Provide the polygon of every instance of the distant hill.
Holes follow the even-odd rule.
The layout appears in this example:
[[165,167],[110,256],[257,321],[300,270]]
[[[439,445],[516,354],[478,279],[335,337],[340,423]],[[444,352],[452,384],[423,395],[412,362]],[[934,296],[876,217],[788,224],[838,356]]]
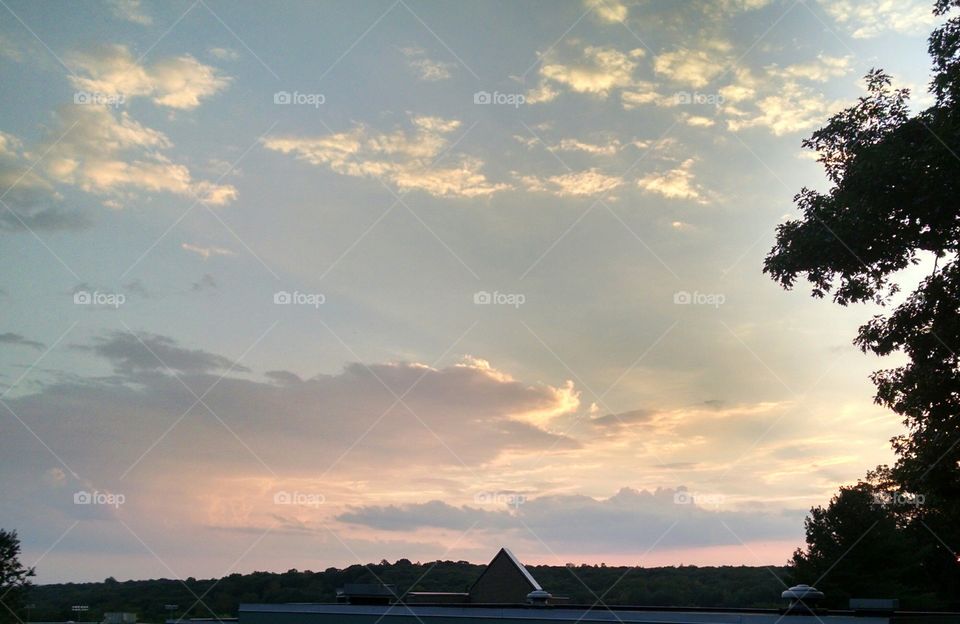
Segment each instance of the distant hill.
[[[382,581],[395,584],[400,592],[410,589],[440,591],[464,591],[478,576],[485,566],[462,561],[415,563],[402,559],[394,563],[355,565],[344,569],[330,568],[321,572],[291,570],[284,573],[256,572],[244,575],[233,574],[221,579],[200,580],[189,578],[184,582],[166,579],[119,582],[111,578],[99,583],[75,583],[40,585],[32,588],[28,601],[35,605],[30,618],[35,621],[74,619],[69,607],[79,604],[89,605],[89,611],[84,620],[99,620],[105,611],[130,611],[138,613],[141,621],[160,622],[169,615],[164,609],[165,604],[179,604],[178,617],[187,609],[192,617],[236,617],[239,602],[333,602],[337,588],[345,583]],[[527,566],[542,586],[556,595],[569,596],[574,602],[592,604],[600,595],[607,604],[659,605],[713,607],[781,607],[780,594],[788,571],[783,567],[703,567],[691,566],[630,569],[626,567],[587,566]]]

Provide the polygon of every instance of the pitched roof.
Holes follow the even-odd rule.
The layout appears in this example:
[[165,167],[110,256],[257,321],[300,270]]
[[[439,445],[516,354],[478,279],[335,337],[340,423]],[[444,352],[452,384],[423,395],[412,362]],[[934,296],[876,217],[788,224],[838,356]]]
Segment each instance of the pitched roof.
[[536,580],[527,569],[508,548],[502,547],[490,562],[481,574],[472,585],[471,589],[476,586],[497,560],[504,557],[522,574],[531,587],[531,590],[542,590],[542,588]]

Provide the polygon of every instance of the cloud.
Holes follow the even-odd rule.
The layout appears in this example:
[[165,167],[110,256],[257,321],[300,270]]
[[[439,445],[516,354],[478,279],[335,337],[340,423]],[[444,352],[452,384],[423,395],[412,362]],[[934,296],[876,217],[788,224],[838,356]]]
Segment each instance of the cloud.
[[826,99],[822,93],[795,81],[790,80],[783,82],[779,91],[768,95],[759,96],[751,110],[745,110],[733,105],[724,105],[723,110],[730,118],[727,122],[727,127],[732,131],[737,131],[745,128],[762,127],[767,129],[777,136],[808,130],[824,122],[841,104]]
[[14,209],[8,210],[6,206],[0,212],[0,230],[11,232],[28,231],[73,231],[85,229],[92,224],[91,218],[78,212],[54,207],[40,208]]
[[754,72],[747,68],[739,68],[733,72],[733,79],[718,90],[719,112],[725,119],[727,128],[732,131],[755,127],[763,128],[778,136],[809,130],[823,123],[843,102],[829,101],[823,93],[822,86],[815,84],[848,74],[852,69],[852,56],[836,57],[821,55],[814,59],[785,66],[769,65],[760,72]]
[[770,75],[788,78],[800,78],[820,82],[824,82],[832,78],[845,76],[851,71],[853,58],[851,55],[836,57],[820,54],[816,60],[786,66],[782,68],[774,66],[767,69]]
[[617,23],[622,22],[628,17],[628,10],[621,0],[584,0],[584,6],[592,10],[593,14],[602,21],[610,23]]
[[[549,431],[547,422],[578,410],[579,395],[568,382],[557,386],[523,383],[481,360],[467,359],[458,365],[436,368],[417,363],[349,364],[340,371],[303,380],[294,375],[257,380],[241,378],[236,373],[248,370],[229,358],[199,349],[189,349],[166,336],[115,332],[74,349],[106,360],[116,373],[111,377],[67,378],[41,386],[33,393],[11,399],[11,407],[54,449],[64,449],[69,464],[75,452],[92,458],[107,439],[112,449],[109,460],[85,466],[85,472],[114,478],[146,451],[169,426],[194,405],[194,414],[169,433],[139,478],[169,484],[170,469],[188,461],[192,471],[202,464],[205,474],[227,481],[244,476],[261,477],[263,464],[251,461],[251,450],[279,476],[314,475],[336,463],[337,475],[377,480],[387,469],[393,478],[436,476],[439,467],[466,475],[508,453],[536,454],[553,450],[561,452],[580,447],[572,438]],[[24,457],[9,435],[0,438],[0,461],[6,469]],[[183,385],[205,394],[201,407]],[[230,434],[206,409],[229,422]],[[46,459],[36,457],[22,466]],[[250,446],[237,446],[238,438]]]
[[720,6],[727,10],[734,11],[747,11],[760,9],[770,4],[773,0],[720,0],[719,5]]
[[191,291],[196,292],[201,292],[211,290],[215,290],[219,288],[219,285],[213,276],[209,274],[204,274],[199,280],[191,285]]
[[65,230],[77,230],[87,227],[90,223],[89,218],[81,213],[64,209],[57,205],[63,199],[50,182],[42,177],[30,161],[19,139],[12,135],[0,132],[0,188],[4,189],[3,205],[0,205],[0,230],[10,231]]
[[71,76],[70,80],[75,89],[82,92],[127,98],[150,97],[155,104],[169,108],[185,110],[195,108],[200,105],[202,99],[208,98],[229,86],[231,79],[220,74],[214,67],[205,65],[189,55],[162,59],[149,66],[140,64],[126,46],[114,44],[101,46],[69,55],[68,60],[79,74]]
[[637,409],[615,414],[612,413],[591,418],[591,423],[598,426],[605,427],[616,427],[641,422],[649,422],[655,413],[654,411],[647,409]]
[[146,371],[163,371],[168,369],[184,373],[203,373],[217,371],[250,371],[247,368],[227,358],[197,349],[186,349],[181,347],[173,340],[167,337],[148,333],[114,332],[95,339],[91,346],[82,346],[74,348],[90,351],[110,362],[116,371],[129,374]]
[[661,488],[651,491],[624,487],[614,495],[606,499],[580,495],[554,495],[520,498],[514,509],[507,509],[508,498],[497,508],[487,509],[466,505],[458,507],[437,500],[421,503],[382,506],[376,505],[354,507],[336,517],[340,521],[383,531],[411,531],[427,528],[464,531],[474,528],[476,532],[510,536],[513,540],[530,539],[530,534],[563,552],[608,553],[647,548],[703,547],[741,544],[737,535],[748,536],[752,540],[797,539],[802,531],[797,514],[759,510],[737,511],[724,507],[724,498],[717,494],[692,492],[684,488]]
[[649,105],[654,105],[662,107],[671,107],[679,105],[680,102],[678,94],[664,94],[659,91],[658,85],[647,81],[638,81],[633,84],[630,90],[624,90],[621,94],[621,104],[625,110],[633,110],[642,106]]
[[213,205],[223,205],[236,198],[236,189],[231,185],[223,185],[203,180],[195,180],[186,166],[170,160],[162,151],[173,146],[167,136],[132,119],[126,111],[113,111],[106,106],[73,104],[62,108],[57,114],[57,124],[49,133],[43,149],[47,150],[43,164],[48,180],[76,186],[85,192],[115,196],[114,207],[121,205],[116,199],[129,199],[132,191],[153,192],[166,192],[193,197]]
[[862,39],[875,37],[886,32],[895,32],[901,34],[919,34],[928,32],[937,21],[932,12],[932,4],[927,0],[899,0],[895,2],[888,0],[818,0],[821,7],[834,19],[845,26],[854,38]]
[[435,165],[435,161],[444,153],[450,143],[450,134],[460,127],[460,121],[436,117],[418,116],[411,119],[409,128],[385,132],[378,132],[361,124],[347,131],[314,137],[284,136],[271,136],[261,140],[265,148],[287,154],[293,154],[296,158],[317,166],[325,167],[341,175],[378,178],[391,182],[401,190],[421,190],[436,197],[484,197],[506,189],[510,185],[490,182],[482,172],[483,162],[478,158],[461,156],[454,165]]
[[19,62],[23,56],[19,47],[10,40],[9,38],[2,34],[0,34],[0,57],[4,57],[15,62]]
[[228,61],[233,61],[239,59],[240,56],[237,50],[231,48],[219,47],[211,47],[207,50],[209,55],[219,60]]
[[638,64],[637,60],[646,55],[643,49],[635,49],[625,53],[614,48],[588,45],[578,52],[577,57],[566,60],[559,58],[560,54],[555,49],[543,57],[539,72],[541,79],[540,84],[525,96],[529,103],[548,101],[556,96],[555,87],[562,87],[576,93],[588,94],[605,98],[612,90],[626,88],[634,83],[633,73]]
[[143,11],[140,0],[108,0],[107,4],[110,6],[112,14],[116,17],[130,22],[146,26],[151,25],[153,21],[151,16]]
[[535,192],[546,192],[561,197],[593,196],[610,192],[624,183],[622,178],[605,174],[594,168],[586,170],[573,172],[544,178],[533,176],[519,176],[520,180],[528,190]]
[[231,256],[236,254],[231,250],[215,246],[202,246],[185,242],[181,244],[181,248],[185,250],[201,256],[206,260],[213,256]]
[[425,527],[449,529],[463,531],[480,522],[500,522],[503,511],[489,511],[466,506],[456,507],[438,500],[423,503],[394,506],[371,506],[355,508],[338,516],[339,521],[387,531],[414,531]]
[[525,102],[529,104],[534,104],[550,102],[560,95],[560,91],[546,81],[541,81],[539,85],[527,91],[525,95]]
[[686,125],[694,127],[711,127],[715,125],[715,120],[711,118],[699,115],[693,115],[686,113],[681,115],[681,119]]
[[569,139],[561,139],[557,145],[547,148],[553,151],[569,152],[573,151],[586,153],[592,155],[611,156],[617,153],[623,147],[618,139],[611,139],[602,144],[585,142],[577,139],[567,138]]
[[17,333],[8,332],[0,334],[0,344],[3,344],[28,347],[40,350],[44,349],[44,344],[40,342],[28,339]]
[[694,176],[691,170],[696,160],[691,158],[686,160],[677,167],[666,172],[652,173],[638,180],[637,185],[645,191],[658,194],[670,199],[690,199],[704,204],[706,200],[702,190],[694,181]]
[[456,67],[456,63],[438,61],[431,59],[426,55],[426,51],[418,47],[406,47],[400,49],[406,59],[408,66],[413,69],[421,80],[431,82],[449,79],[452,75],[451,70]]
[[125,292],[133,293],[143,298],[150,298],[151,294],[143,283],[141,279],[137,278],[122,285],[121,290]]
[[715,78],[724,73],[728,66],[731,47],[727,42],[716,39],[704,42],[703,46],[699,48],[684,48],[661,54],[654,59],[654,71],[659,74],[674,82],[696,88],[701,88],[707,85]]
[[718,92],[723,99],[723,102],[737,103],[746,101],[754,98],[757,90],[763,87],[763,82],[748,69],[740,67],[733,71],[734,80],[728,84],[720,88]]

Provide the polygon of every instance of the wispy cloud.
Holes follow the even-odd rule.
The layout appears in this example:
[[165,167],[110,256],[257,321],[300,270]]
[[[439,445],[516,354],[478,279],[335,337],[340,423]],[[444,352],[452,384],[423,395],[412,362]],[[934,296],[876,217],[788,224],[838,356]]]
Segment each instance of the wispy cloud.
[[421,80],[431,82],[439,81],[449,79],[452,75],[452,70],[456,67],[456,63],[440,61],[429,58],[425,50],[418,47],[405,47],[400,49],[405,58],[408,65],[418,76]]
[[624,182],[621,177],[605,174],[596,169],[583,170],[542,178],[534,176],[519,176],[522,183],[529,191],[538,192],[546,192],[560,197],[581,196],[594,196],[608,193],[621,186]]
[[885,32],[894,32],[904,34],[912,34],[923,33],[929,30],[936,20],[932,12],[932,3],[926,0],[900,0],[893,2],[886,0],[818,0],[820,7],[838,22],[846,27],[854,38],[864,39],[875,37]]
[[[321,136],[270,136],[261,141],[267,149],[295,156],[299,159],[346,176],[386,179],[402,190],[420,190],[437,197],[483,197],[507,189],[509,184],[490,182],[482,171],[484,162],[477,157],[448,155],[440,165],[434,162],[451,144],[451,135],[462,126],[458,120],[426,116],[413,116],[408,127],[386,132],[379,132],[361,124],[347,131]],[[456,164],[446,164],[453,159]]]
[[213,57],[219,60],[226,61],[234,61],[240,58],[240,55],[238,51],[232,48],[222,47],[208,47],[208,53]]
[[720,39],[711,39],[703,42],[697,48],[683,48],[660,54],[654,60],[654,69],[656,73],[677,84],[698,88],[704,87],[715,78],[724,72],[728,64],[732,46],[727,41]]
[[146,26],[152,25],[153,21],[152,17],[143,10],[141,0],[107,0],[107,3],[115,17],[134,23]]
[[628,87],[634,83],[634,71],[638,65],[638,61],[647,54],[641,47],[624,52],[608,46],[587,45],[580,48],[574,44],[563,49],[555,49],[546,54],[542,60],[539,72],[541,79],[540,84],[527,94],[527,101],[532,103],[548,101],[554,98],[560,88],[576,93],[605,97],[609,95],[611,91]]
[[18,333],[10,332],[0,333],[0,343],[15,346],[24,346],[39,350],[44,348],[44,344],[38,341],[28,339]]
[[706,200],[702,188],[696,184],[692,169],[696,159],[691,159],[686,160],[677,167],[666,171],[652,173],[638,180],[638,186],[648,192],[658,194],[669,199],[683,199],[692,200],[702,203]]
[[592,10],[593,14],[603,22],[616,23],[624,21],[628,15],[628,7],[620,0],[584,0],[584,5],[588,8]]
[[206,246],[185,242],[181,244],[181,248],[185,250],[196,254],[202,257],[206,260],[215,256],[231,256],[236,254],[233,251],[225,248],[214,246]]

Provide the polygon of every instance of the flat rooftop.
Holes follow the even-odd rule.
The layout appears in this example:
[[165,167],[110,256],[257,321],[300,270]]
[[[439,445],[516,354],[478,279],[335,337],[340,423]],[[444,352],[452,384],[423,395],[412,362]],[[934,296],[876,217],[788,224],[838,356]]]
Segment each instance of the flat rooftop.
[[[440,624],[491,621],[530,624],[550,622],[684,624],[889,624],[899,621],[898,617],[861,615],[850,612],[833,612],[815,615],[783,615],[779,610],[739,610],[638,607],[597,607],[568,605],[544,607],[517,605],[408,605],[402,604],[382,605],[318,604],[240,604],[240,624],[324,624],[329,623],[356,624],[400,622]],[[956,619],[931,619],[923,618],[923,622],[960,622]]]

